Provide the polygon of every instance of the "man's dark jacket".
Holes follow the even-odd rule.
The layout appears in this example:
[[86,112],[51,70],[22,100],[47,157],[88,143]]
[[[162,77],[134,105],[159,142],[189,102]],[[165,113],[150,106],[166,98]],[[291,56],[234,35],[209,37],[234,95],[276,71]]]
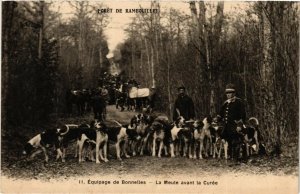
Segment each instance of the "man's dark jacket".
[[[179,95],[175,102],[173,116],[173,120],[175,120],[180,116],[182,116],[187,120],[191,119],[195,117],[194,104],[192,100],[189,96],[185,95]],[[176,110],[177,108],[180,112],[180,114],[179,116]]]
[[245,107],[241,99],[236,97],[232,97],[234,98],[225,101],[221,108],[220,115],[222,118],[225,124],[233,124],[234,122],[242,119],[245,124],[246,115],[245,108]]

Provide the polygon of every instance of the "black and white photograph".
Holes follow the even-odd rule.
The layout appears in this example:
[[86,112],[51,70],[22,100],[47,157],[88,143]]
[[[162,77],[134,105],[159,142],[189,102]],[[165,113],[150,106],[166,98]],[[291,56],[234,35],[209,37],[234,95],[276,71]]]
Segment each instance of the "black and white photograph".
[[0,193],[182,193],[267,194],[298,193],[299,155],[299,3],[294,1],[201,1],[168,0],[129,1],[113,0],[81,1],[1,1],[1,180]]

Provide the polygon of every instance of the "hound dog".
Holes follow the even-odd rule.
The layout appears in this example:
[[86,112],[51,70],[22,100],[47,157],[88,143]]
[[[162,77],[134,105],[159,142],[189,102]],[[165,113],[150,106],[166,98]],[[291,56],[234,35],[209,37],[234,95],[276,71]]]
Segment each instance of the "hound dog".
[[135,156],[138,148],[138,144],[141,143],[142,140],[145,132],[145,128],[146,128],[144,120],[145,119],[145,115],[142,113],[135,115],[131,118],[130,123],[128,126],[128,127],[137,131],[138,135],[141,135],[142,139],[141,138],[138,142],[136,139],[130,139],[129,137],[128,144],[128,149],[129,149],[132,151],[132,155]]
[[189,158],[193,158],[192,155],[192,150],[194,141],[193,126],[191,123],[195,121],[187,121],[185,127],[183,127],[183,129],[179,131],[178,136],[183,144],[183,157],[186,157],[188,155]]
[[155,119],[153,123],[151,125],[149,134],[152,135],[153,138],[152,143],[152,155],[153,157],[156,156],[156,143],[159,142],[158,156],[160,159],[162,151],[162,150],[164,146],[165,151],[165,155],[168,155],[166,146],[170,144],[171,133],[171,129],[174,127],[168,121],[168,120],[161,119],[157,118],[159,119]]
[[224,150],[224,157],[226,161],[228,157],[228,140],[227,142],[223,136],[224,128],[224,127],[221,123],[217,121],[217,118],[214,118],[214,120],[212,124],[213,129],[214,127],[214,132],[213,149],[213,158],[215,158],[217,154],[217,158],[221,158],[222,150]]
[[[96,163],[100,163],[99,157],[100,155],[100,159],[104,161],[104,162],[108,162],[107,155],[108,134],[107,128],[103,123],[96,120],[96,121],[91,123],[91,128],[87,127],[80,127],[80,136],[77,143],[78,147],[78,152],[79,162],[82,162],[83,160],[82,154],[83,148],[85,142],[94,143],[95,145],[96,159]],[[94,160],[93,155],[93,150],[91,153],[91,159]]]
[[26,155],[31,156],[29,157],[33,159],[37,154],[43,152],[45,156],[45,162],[48,162],[49,158],[48,154],[47,153],[47,148],[50,146],[55,146],[57,152],[57,156],[56,159],[62,158],[62,154],[61,150],[59,146],[59,134],[57,129],[49,129],[35,136],[26,143],[24,147],[23,154]]
[[[149,144],[149,138],[151,141],[151,138],[153,134],[152,129],[151,131],[151,126],[154,121],[157,118],[155,117],[150,115],[146,115],[144,118],[144,129],[141,130],[141,134],[143,134],[142,137],[140,148],[140,155],[143,155],[144,153],[144,151],[147,145],[148,142]],[[147,150],[149,153],[151,149],[147,149]],[[138,133],[139,133],[138,127],[137,129]]]
[[[210,149],[210,153],[212,153],[212,132],[213,128],[211,127],[212,119],[210,116],[203,118],[203,121],[196,120],[193,124],[194,130],[194,157],[192,158],[196,159],[197,157],[196,150],[196,143],[199,143],[199,159],[203,159],[202,154],[203,150],[206,157],[208,157],[207,149],[209,148]],[[207,140],[206,145],[206,147],[204,147],[204,143],[205,139]]]
[[119,125],[118,127],[107,127],[108,135],[108,139],[115,144],[117,157],[118,160],[122,161],[121,156],[121,148],[122,146],[122,150],[125,155],[126,158],[130,158],[130,157],[127,152],[128,142],[129,139],[132,140],[138,141],[141,137],[137,134],[136,130],[130,125],[123,125],[116,121],[113,121]]
[[171,138],[170,141],[170,149],[171,157],[175,157],[175,152],[177,156],[178,154],[179,156],[179,139],[180,131],[183,130],[185,123],[185,119],[181,116],[179,116],[174,123],[172,128],[171,131],[171,137],[167,137],[167,138]]
[[154,121],[154,117],[149,115],[143,115],[143,116],[139,122],[136,126],[136,130],[139,136],[140,134],[141,138],[139,141],[135,141],[135,143],[133,149],[133,156],[137,155],[136,154],[136,150],[142,155],[144,154],[144,150],[146,146],[148,139],[150,135],[151,129],[150,127],[151,125]]
[[[78,161],[80,162],[84,161],[83,154],[83,148],[85,143],[87,142],[97,145],[95,146],[96,152],[96,163],[100,163],[99,156],[100,153],[100,158],[106,162],[108,162],[107,158],[106,149],[104,149],[104,158],[102,154],[102,148],[99,153],[99,149],[106,146],[107,144],[107,140],[108,138],[104,127],[101,123],[96,120],[97,121],[92,121],[91,125],[85,124],[79,125],[71,124],[67,124],[62,127],[59,129],[60,137],[60,143],[63,150],[63,162],[65,161],[65,157],[66,149],[70,143],[76,142],[75,156],[76,158],[78,153]],[[91,160],[95,160],[93,156],[93,149],[90,156]],[[102,146],[99,148],[100,144]]]
[[247,158],[253,154],[253,153],[258,154],[264,147],[261,143],[260,145],[259,139],[260,135],[258,127],[259,125],[258,119],[254,117],[250,117],[252,118],[249,118],[246,125],[244,125],[242,121],[236,121],[237,127],[237,132],[243,135],[243,145],[245,146],[246,152],[246,156]]
[[[79,125],[73,124],[66,124],[58,128],[58,129],[60,144],[60,146],[62,150],[62,162],[65,162],[66,150],[69,144],[76,142],[80,136],[80,132]],[[77,147],[76,145],[75,158],[77,155]],[[83,125],[81,126],[86,126],[84,125]]]

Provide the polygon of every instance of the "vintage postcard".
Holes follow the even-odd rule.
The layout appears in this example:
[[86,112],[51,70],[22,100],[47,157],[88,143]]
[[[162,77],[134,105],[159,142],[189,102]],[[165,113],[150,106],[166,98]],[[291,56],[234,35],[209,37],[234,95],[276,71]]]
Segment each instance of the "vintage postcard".
[[1,8],[1,52],[1,193],[216,193],[229,194],[298,193],[299,159],[298,155],[299,129],[299,2],[257,1],[253,2],[225,1],[111,1],[98,1],[1,1]]

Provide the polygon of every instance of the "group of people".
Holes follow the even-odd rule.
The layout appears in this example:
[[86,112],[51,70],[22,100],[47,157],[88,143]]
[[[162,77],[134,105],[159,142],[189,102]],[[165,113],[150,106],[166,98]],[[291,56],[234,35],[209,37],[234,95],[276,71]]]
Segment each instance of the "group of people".
[[[235,134],[236,122],[241,120],[244,124],[246,120],[246,115],[245,106],[242,100],[236,96],[236,90],[234,84],[227,84],[226,87],[225,92],[227,99],[223,104],[217,116],[218,120],[223,123],[224,127],[223,136],[224,139],[229,140],[228,143],[229,149],[232,145],[232,142],[230,141]],[[173,120],[181,116],[185,118],[185,120],[195,120],[195,113],[194,104],[192,98],[187,95],[185,91],[185,86],[178,87],[178,93],[179,93],[174,105]]]
[[[73,105],[75,105],[77,110],[75,112],[79,116],[83,116],[83,114],[92,110],[94,114],[94,118],[100,120],[105,119],[106,111],[106,106],[107,104],[111,105],[115,104],[121,107],[121,110],[124,110],[124,106],[127,105],[129,106],[130,101],[127,100],[128,94],[127,88],[124,86],[131,85],[129,86],[139,87],[138,83],[135,79],[122,77],[119,75],[114,75],[104,72],[100,77],[98,81],[98,87],[93,89],[89,88],[87,89],[67,90],[65,95],[66,107],[66,112],[69,116],[74,115]],[[123,91],[120,91],[120,86],[123,85]]]

